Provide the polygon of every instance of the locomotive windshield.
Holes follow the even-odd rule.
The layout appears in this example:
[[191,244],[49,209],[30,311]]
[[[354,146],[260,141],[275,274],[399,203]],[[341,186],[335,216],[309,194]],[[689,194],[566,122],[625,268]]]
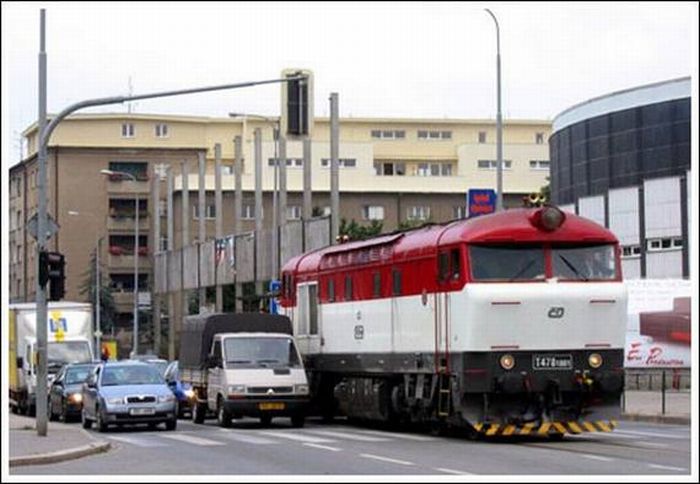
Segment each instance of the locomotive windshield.
[[541,245],[528,246],[518,245],[480,246],[474,244],[470,249],[471,270],[473,279],[479,281],[508,281],[545,280],[545,261],[544,250]]
[[610,244],[602,245],[552,247],[552,263],[553,277],[570,280],[611,280],[616,278],[615,253],[614,246]]

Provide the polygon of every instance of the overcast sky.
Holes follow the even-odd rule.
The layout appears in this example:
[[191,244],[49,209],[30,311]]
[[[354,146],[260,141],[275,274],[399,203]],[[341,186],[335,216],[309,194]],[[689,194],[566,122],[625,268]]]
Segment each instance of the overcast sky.
[[[697,88],[698,3],[497,3],[242,3],[102,3],[2,2],[2,126],[3,170],[19,160],[19,133],[36,119],[40,7],[47,9],[48,110],[55,113],[78,100],[128,94],[130,80],[133,94],[274,78],[287,66],[314,70],[316,115],[327,116],[329,93],[339,92],[341,116],[494,118],[496,110],[496,38],[494,21],[482,8],[491,8],[500,22],[504,118],[550,119],[574,104],[599,95],[652,82],[691,75]],[[232,111],[279,115],[279,86],[274,85],[138,102],[134,112],[225,116]],[[88,110],[94,112],[126,112],[126,106],[114,105]]]

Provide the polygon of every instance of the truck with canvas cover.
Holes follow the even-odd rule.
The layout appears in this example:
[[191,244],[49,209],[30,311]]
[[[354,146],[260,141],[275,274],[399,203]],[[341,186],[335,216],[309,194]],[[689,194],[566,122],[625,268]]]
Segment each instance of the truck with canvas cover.
[[215,413],[221,427],[230,427],[232,419],[247,416],[260,418],[263,425],[269,425],[273,417],[290,417],[294,427],[303,426],[309,398],[309,388],[305,370],[293,337],[291,321],[286,316],[258,313],[218,313],[186,317],[181,331],[179,359],[181,382],[190,384],[195,393],[192,414],[194,423],[202,423],[209,412]]

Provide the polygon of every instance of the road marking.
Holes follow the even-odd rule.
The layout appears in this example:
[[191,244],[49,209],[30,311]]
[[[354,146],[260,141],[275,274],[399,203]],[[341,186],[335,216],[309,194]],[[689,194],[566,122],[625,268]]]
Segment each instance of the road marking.
[[594,460],[604,461],[607,462],[615,460],[611,458],[594,455],[588,454],[578,454],[582,457]]
[[342,449],[334,447],[319,444],[309,443],[303,443],[302,445],[319,449],[327,450],[335,452],[341,451]]
[[184,434],[170,434],[166,435],[162,435],[163,438],[171,439],[202,446],[220,446],[227,445],[223,442],[215,441],[198,437],[196,437]]
[[456,470],[444,468],[434,468],[434,470],[441,472],[450,474],[465,475],[473,475],[473,474],[469,472]]
[[314,430],[308,429],[304,432],[310,433],[332,437],[342,438],[343,439],[360,441],[369,442],[385,442],[391,440],[386,438],[374,437],[353,434],[345,432],[332,431],[328,430]]
[[439,440],[431,437],[391,432],[376,431],[368,430],[353,430],[353,432],[358,433],[381,436],[385,436],[393,438],[425,442],[430,441],[434,441]]
[[273,440],[253,435],[246,432],[241,432],[234,430],[230,429],[220,428],[219,431],[222,432],[221,436],[231,440],[239,441],[245,443],[260,445],[273,444],[279,443]]
[[168,445],[160,442],[156,442],[152,440],[134,437],[114,436],[107,436],[107,438],[121,442],[133,445],[140,447],[164,447]]
[[409,466],[414,465],[412,462],[404,461],[376,455],[370,454],[360,454],[361,457],[392,463]]
[[626,434],[633,435],[646,436],[664,438],[683,440],[686,440],[690,437],[667,434],[636,431],[626,430],[616,430],[616,433]]
[[687,469],[678,467],[668,466],[656,464],[649,464],[648,463],[649,467],[659,469],[668,470],[683,471],[687,471]]
[[259,434],[282,438],[298,441],[312,443],[324,443],[335,442],[335,440],[312,436],[308,436],[303,434],[297,433],[291,433],[280,431],[260,431]]
[[667,448],[670,446],[667,444],[656,443],[644,442],[637,442],[638,445],[655,448]]

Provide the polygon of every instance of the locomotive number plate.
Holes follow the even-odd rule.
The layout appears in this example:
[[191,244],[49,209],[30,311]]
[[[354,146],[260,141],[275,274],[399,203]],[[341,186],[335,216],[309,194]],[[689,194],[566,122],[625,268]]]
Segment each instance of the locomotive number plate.
[[533,355],[533,369],[538,370],[542,370],[546,369],[551,370],[569,370],[573,368],[573,364],[572,355]]

